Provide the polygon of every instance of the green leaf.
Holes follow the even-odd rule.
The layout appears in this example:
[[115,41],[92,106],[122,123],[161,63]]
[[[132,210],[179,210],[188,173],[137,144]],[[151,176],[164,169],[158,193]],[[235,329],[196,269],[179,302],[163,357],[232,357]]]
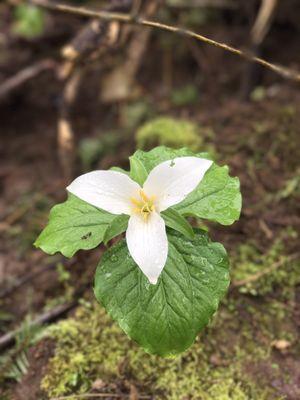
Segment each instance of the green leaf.
[[207,234],[197,229],[194,240],[190,241],[178,233],[173,231],[168,233],[169,245],[169,252],[167,262],[157,284],[151,285],[131,257],[126,246],[125,240],[120,241],[105,253],[97,269],[95,279],[95,297],[101,302],[113,319],[115,319],[128,336],[142,346],[147,352],[164,356],[174,356],[186,350],[194,341],[197,335],[207,324],[217,309],[220,300],[227,290],[229,283],[229,266],[225,248],[220,244],[211,242]]
[[190,239],[194,239],[194,232],[192,227],[180,213],[175,210],[171,208],[170,208],[160,213],[163,218],[167,226],[181,233],[185,236]]
[[65,257],[72,257],[79,249],[90,249],[94,248],[102,242],[107,229],[118,216],[114,215],[90,205],[73,195],[69,194],[68,200],[53,207],[50,213],[48,224],[37,239],[34,245],[40,248],[47,253],[52,255],[57,252],[61,252]]
[[110,170],[123,173],[129,176],[130,174],[129,172],[119,167],[111,167]]
[[196,217],[218,222],[224,225],[229,225],[240,218],[241,204],[241,198],[239,178],[235,177],[235,178],[229,176],[227,166],[220,167],[214,164],[205,175],[202,181],[194,191],[182,202],[174,207],[178,211],[184,215],[191,215]]
[[122,214],[117,216],[116,217],[108,227],[105,233],[103,240],[104,244],[106,245],[110,240],[124,232],[127,229],[129,217],[130,216]]
[[147,171],[144,166],[142,162],[137,158],[136,159],[133,155],[129,158],[130,162],[130,176],[131,178],[142,186],[144,183],[148,175]]
[[[224,225],[229,225],[239,219],[242,202],[239,179],[236,177],[234,178],[229,175],[227,166],[220,167],[214,163],[206,173],[203,179],[194,191],[188,195],[184,201],[173,208],[183,215],[188,215],[213,221],[218,222]],[[140,160],[143,164],[148,173],[157,165],[164,161],[178,157],[187,156],[193,156],[205,158],[209,158],[207,154],[203,153],[199,153],[195,154],[191,151],[185,148],[177,150],[161,146],[147,152],[139,150],[134,153],[134,157]]]

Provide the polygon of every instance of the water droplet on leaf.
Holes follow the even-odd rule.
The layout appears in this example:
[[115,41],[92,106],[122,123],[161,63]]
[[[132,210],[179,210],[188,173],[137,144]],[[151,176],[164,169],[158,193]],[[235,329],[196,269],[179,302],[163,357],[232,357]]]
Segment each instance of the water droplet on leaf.
[[113,262],[117,262],[118,261],[118,257],[114,254],[110,257],[110,260]]

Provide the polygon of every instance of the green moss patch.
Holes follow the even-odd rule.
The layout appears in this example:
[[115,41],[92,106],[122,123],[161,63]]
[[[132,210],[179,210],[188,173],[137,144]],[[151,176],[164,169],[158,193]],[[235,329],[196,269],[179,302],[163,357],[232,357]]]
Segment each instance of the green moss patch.
[[187,147],[192,150],[198,151],[203,143],[203,139],[200,134],[198,126],[192,122],[166,117],[159,117],[151,120],[139,128],[136,134],[136,140],[138,148],[147,150],[158,145],[164,145],[173,148]]

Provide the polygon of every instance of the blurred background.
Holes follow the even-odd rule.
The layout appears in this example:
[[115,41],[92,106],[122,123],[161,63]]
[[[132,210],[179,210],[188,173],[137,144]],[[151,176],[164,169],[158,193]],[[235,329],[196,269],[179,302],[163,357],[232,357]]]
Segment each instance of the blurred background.
[[[281,399],[296,400],[300,398],[300,357],[299,338],[300,316],[299,230],[300,222],[300,84],[215,47],[172,33],[109,21],[105,22],[64,12],[51,11],[28,2],[16,0],[2,0],[0,4],[0,391],[0,399],[7,400],[102,398],[113,399],[256,400]],[[59,254],[51,257],[32,247],[34,240],[46,224],[50,208],[66,198],[66,186],[74,177],[87,171],[118,166],[128,169],[128,157],[138,148],[147,150],[157,145],[165,145],[176,148],[185,146],[197,151],[208,151],[218,163],[230,165],[231,174],[240,177],[243,197],[243,209],[240,221],[229,228],[203,221],[200,226],[210,230],[212,239],[222,242],[230,253],[232,284],[215,318],[186,353],[175,359],[161,359],[147,354],[127,338],[94,300],[92,289],[94,270],[105,247],[79,253],[69,261]],[[295,70],[300,69],[300,3],[296,0],[149,0],[145,1],[123,0],[73,0],[68,5],[123,13],[185,27]],[[49,0],[48,5],[60,3]]]

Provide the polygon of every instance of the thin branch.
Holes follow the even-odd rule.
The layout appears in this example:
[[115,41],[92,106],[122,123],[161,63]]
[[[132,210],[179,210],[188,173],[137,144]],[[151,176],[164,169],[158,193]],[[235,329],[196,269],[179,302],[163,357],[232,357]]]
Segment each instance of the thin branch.
[[[85,399],[114,398],[128,398],[131,396],[127,394],[107,393],[86,393],[88,394],[71,395],[59,397],[52,398],[49,400],[63,400],[76,399],[80,399],[84,400]],[[145,395],[139,395],[138,399],[151,399],[151,396]]]
[[[99,50],[107,50],[116,46],[120,38],[120,29],[121,23],[118,21],[111,21],[108,23],[98,18],[93,18],[81,28],[72,39],[70,43],[63,47],[62,52],[63,57],[74,65],[84,59],[86,59],[95,54],[99,53]],[[103,10],[107,12],[130,13],[132,14],[132,0],[115,0]]]
[[244,286],[249,283],[252,283],[258,280],[264,276],[267,275],[281,267],[285,264],[296,260],[300,258],[300,253],[295,253],[287,257],[284,257],[280,260],[269,267],[265,269],[242,280],[232,282],[232,288],[234,288]]
[[82,75],[82,71],[80,69],[76,69],[67,81],[63,91],[62,100],[59,111],[59,117],[57,129],[58,155],[65,179],[69,180],[73,177],[75,156],[75,138],[70,119],[71,108],[75,102]]
[[45,59],[47,60],[38,61],[38,62],[32,65],[27,67],[20,71],[15,75],[9,78],[0,85],[0,100],[2,99],[14,91],[28,81],[32,79],[38,75],[42,72],[46,70],[53,69],[56,67],[56,63],[52,60]]
[[178,27],[151,20],[140,18],[134,18],[130,15],[126,14],[103,11],[92,10],[82,7],[75,7],[63,4],[54,4],[46,0],[30,0],[31,3],[53,11],[58,11],[87,17],[98,18],[110,21],[113,20],[125,23],[148,27],[151,27],[170,32],[195,39],[195,40],[203,42],[214,46],[241,57],[249,61],[254,62],[280,75],[285,78],[299,82],[300,82],[300,73],[282,66],[277,65],[238,49],[224,43],[219,42],[188,29]]
[[[33,280],[37,278],[42,274],[49,270],[54,270],[58,263],[63,261],[62,256],[52,256],[52,263],[48,264],[41,265],[41,256],[37,261],[36,265],[33,266],[29,272],[22,275],[18,277],[14,277],[13,282],[2,289],[0,284],[0,299],[9,296],[13,292],[18,289],[22,286],[28,283],[32,283]],[[69,267],[73,266],[76,261],[75,258],[71,260],[67,260],[65,264],[68,268]]]
[[206,8],[237,9],[239,5],[238,1],[232,0],[191,0],[188,2],[185,0],[181,0],[183,1],[179,2],[168,4],[168,7],[178,9],[183,8],[181,9],[188,8],[197,8],[201,7]]
[[56,265],[56,263],[54,264],[50,264],[46,265],[42,268],[41,269],[39,265],[39,268],[26,274],[25,274],[19,278],[18,278],[10,285],[2,290],[0,290],[0,298],[3,298],[8,296],[17,289],[22,286],[28,283],[29,282],[31,283],[33,279],[46,272],[44,271],[46,271],[50,269],[54,269]]
[[[77,305],[79,301],[75,300],[74,301],[67,303],[59,305],[53,309],[49,310],[38,316],[30,323],[30,327],[43,324],[57,319],[61,316],[69,311]],[[22,328],[16,328],[16,329],[7,333],[0,337],[0,350],[2,350],[13,344],[15,340],[16,335],[20,332]]]
[[260,8],[255,22],[251,32],[251,36],[254,44],[259,46],[263,41],[265,37],[268,33],[270,29],[272,21],[273,20],[278,3],[278,0],[262,0]]
[[[101,96],[101,100],[105,103],[109,103],[119,101],[123,101],[135,95],[135,90],[132,90],[134,79],[140,66],[148,44],[152,30],[148,29],[140,31],[140,29],[134,28],[133,36],[130,41],[127,47],[125,61],[121,64],[105,75],[102,81]],[[153,0],[147,3],[143,9],[143,15],[148,17],[155,14],[159,5],[157,0]],[[134,10],[135,14],[135,13],[139,10]]]

